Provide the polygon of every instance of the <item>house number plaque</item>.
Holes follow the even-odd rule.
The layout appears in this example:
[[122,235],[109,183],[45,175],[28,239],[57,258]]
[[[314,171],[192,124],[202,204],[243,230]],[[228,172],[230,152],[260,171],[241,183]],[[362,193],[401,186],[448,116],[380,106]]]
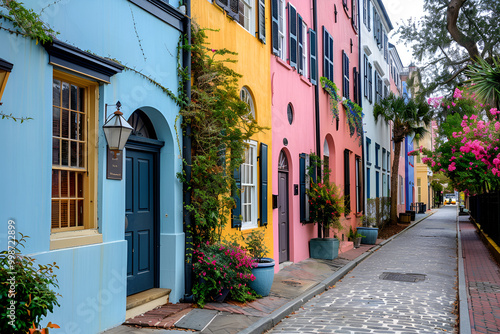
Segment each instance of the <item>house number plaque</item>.
[[108,146],[107,151],[107,179],[122,180],[123,166],[122,150],[115,153],[116,152],[111,151]]

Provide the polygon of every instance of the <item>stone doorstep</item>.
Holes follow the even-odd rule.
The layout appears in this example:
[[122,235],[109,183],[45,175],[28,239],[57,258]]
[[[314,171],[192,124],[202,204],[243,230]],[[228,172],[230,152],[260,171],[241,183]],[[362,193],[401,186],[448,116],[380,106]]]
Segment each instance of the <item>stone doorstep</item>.
[[126,308],[126,319],[129,319],[144,313],[162,305],[167,304],[169,300],[169,295],[172,289],[153,288],[127,297]]

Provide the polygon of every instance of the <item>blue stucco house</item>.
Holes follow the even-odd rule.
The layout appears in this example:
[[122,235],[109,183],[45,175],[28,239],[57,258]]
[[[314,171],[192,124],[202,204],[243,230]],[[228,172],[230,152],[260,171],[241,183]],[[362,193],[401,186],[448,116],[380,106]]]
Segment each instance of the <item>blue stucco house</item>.
[[[62,326],[55,333],[98,333],[125,321],[127,296],[151,288],[171,288],[170,301],[177,302],[184,294],[184,265],[185,237],[183,229],[183,211],[182,186],[175,174],[182,171],[182,136],[178,137],[175,129],[179,127],[179,104],[164,92],[169,91],[176,95],[182,83],[178,75],[178,44],[189,23],[178,0],[129,0],[45,1],[25,0],[23,5],[34,10],[58,34],[52,43],[42,44],[28,38],[0,30],[0,68],[10,73],[1,101],[0,112],[32,119],[21,123],[6,119],[0,121],[0,153],[2,160],[0,171],[0,249],[7,249],[7,225],[9,220],[15,221],[16,231],[31,236],[24,251],[42,263],[56,262],[60,268],[57,272],[61,305],[46,319]],[[115,110],[117,101],[121,102],[121,112],[134,129],[123,151],[116,156],[108,150],[102,127],[106,120]],[[3,27],[14,29],[8,22],[2,22]]]
[[[414,156],[408,156],[409,152],[413,151],[414,139],[413,136],[414,135],[405,137],[405,177],[406,181],[405,188],[406,210],[411,210],[411,205],[414,201],[415,195],[415,187],[414,160]],[[411,98],[411,93],[408,89],[406,81],[402,82],[403,91],[403,95],[407,98]]]

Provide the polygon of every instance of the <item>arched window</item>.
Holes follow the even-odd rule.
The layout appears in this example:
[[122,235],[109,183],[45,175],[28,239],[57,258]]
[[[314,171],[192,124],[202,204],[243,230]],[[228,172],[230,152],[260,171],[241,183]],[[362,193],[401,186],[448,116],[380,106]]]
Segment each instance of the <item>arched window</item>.
[[240,92],[240,99],[247,104],[252,115],[255,120],[256,115],[255,114],[255,109],[253,100],[249,90],[247,87],[242,87],[241,91]]
[[279,156],[278,165],[278,170],[280,171],[287,172],[289,169],[287,157],[284,151],[282,149]]
[[154,127],[148,116],[142,111],[142,110],[138,109],[131,114],[130,118],[129,116],[128,122],[133,128],[132,135],[147,138],[154,139],[158,139],[155,132]]

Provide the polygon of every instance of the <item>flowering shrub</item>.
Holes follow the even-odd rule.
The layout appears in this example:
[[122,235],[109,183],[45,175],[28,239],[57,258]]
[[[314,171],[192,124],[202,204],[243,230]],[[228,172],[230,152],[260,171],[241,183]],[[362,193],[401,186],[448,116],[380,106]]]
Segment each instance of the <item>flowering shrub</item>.
[[359,140],[359,145],[363,144],[362,143],[362,139],[361,134],[363,133],[362,120],[364,116],[362,112],[362,108],[360,106],[349,99],[343,99],[342,104],[347,108],[346,115],[346,119],[349,126],[351,138],[354,134],[355,131]]
[[225,289],[229,290],[229,295],[231,299],[242,302],[250,301],[255,299],[257,295],[247,286],[247,282],[255,280],[255,276],[251,273],[251,269],[258,265],[253,258],[249,256],[245,250],[238,246],[225,243],[212,243],[206,242],[198,247],[194,252],[193,259],[193,270],[198,279],[194,284],[193,291],[197,298],[198,305],[202,307],[211,299],[223,295]]
[[342,196],[339,188],[333,183],[328,182],[324,183],[320,182],[319,183],[311,182],[311,186],[307,193],[309,197],[310,211],[310,220],[315,223],[319,224],[324,228],[329,228],[342,229],[342,225],[340,221],[340,215],[345,212],[344,201],[344,196]]
[[320,77],[320,83],[324,90],[329,94],[330,98],[330,108],[333,118],[334,119],[338,117],[339,113],[338,104],[341,100],[338,93],[338,89],[335,83],[334,83],[325,77]]
[[449,178],[454,188],[467,194],[482,192],[490,188],[494,188],[500,184],[500,148],[500,139],[499,135],[500,125],[497,115],[499,111],[484,104],[477,100],[474,94],[470,94],[457,88],[454,92],[453,99],[449,101],[442,98],[429,99],[428,102],[431,106],[451,110],[445,122],[441,126],[441,135],[445,137],[441,144],[435,152],[422,149],[418,150],[427,156],[422,158],[422,162],[427,164],[435,173],[441,172]]

